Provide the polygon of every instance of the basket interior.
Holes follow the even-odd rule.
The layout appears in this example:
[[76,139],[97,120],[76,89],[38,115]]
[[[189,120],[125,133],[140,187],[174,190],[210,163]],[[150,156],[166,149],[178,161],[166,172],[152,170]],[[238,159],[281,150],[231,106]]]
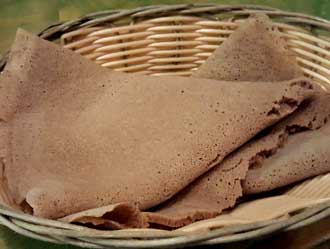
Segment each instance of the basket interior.
[[[61,44],[65,47],[73,50],[100,65],[117,71],[142,73],[155,76],[172,75],[188,76],[202,64],[222,42],[226,40],[238,26],[240,22],[244,22],[245,17],[217,20],[196,16],[175,15],[122,24],[110,25],[106,23],[93,27],[81,28],[61,35]],[[289,48],[296,54],[297,61],[306,75],[326,86],[330,86],[330,42],[326,36],[319,36],[307,29],[302,27],[281,22],[273,22],[274,26],[279,29],[287,40]]]

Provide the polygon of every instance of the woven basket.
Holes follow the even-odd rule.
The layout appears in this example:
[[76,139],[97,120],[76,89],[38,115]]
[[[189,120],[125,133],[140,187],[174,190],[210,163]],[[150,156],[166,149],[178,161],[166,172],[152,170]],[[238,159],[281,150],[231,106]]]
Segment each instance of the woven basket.
[[[43,38],[61,43],[64,47],[69,48],[103,66],[119,71],[141,73],[155,76],[168,75],[188,76],[201,65],[216,48],[237,28],[239,22],[243,22],[251,13],[265,13],[274,21],[274,25],[284,34],[288,41],[291,50],[295,52],[297,60],[305,74],[326,87],[330,87],[330,22],[320,18],[302,14],[282,11],[272,8],[257,6],[230,6],[205,4],[199,5],[150,6],[129,10],[112,10],[93,13],[73,21],[53,25],[38,34]],[[273,221],[215,229],[204,233],[192,234],[180,231],[169,231],[146,229],[134,229],[114,231],[102,231],[75,225],[35,217],[25,214],[14,212],[4,207],[0,207],[0,223],[22,235],[49,242],[68,244],[91,248],[168,248],[197,245],[208,245],[234,242],[267,236],[280,231],[286,231],[308,225],[321,219],[330,218],[330,201],[300,211],[293,214],[287,219],[279,221]],[[0,61],[0,70],[4,67],[6,60]]]

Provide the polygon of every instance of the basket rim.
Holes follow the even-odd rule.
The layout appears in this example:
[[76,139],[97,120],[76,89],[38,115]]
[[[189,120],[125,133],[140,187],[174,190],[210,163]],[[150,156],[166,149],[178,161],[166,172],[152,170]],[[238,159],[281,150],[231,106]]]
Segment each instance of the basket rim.
[[201,16],[212,19],[219,19],[211,16],[212,15],[226,13],[231,13],[244,16],[257,13],[264,13],[270,16],[288,18],[288,21],[292,23],[299,23],[305,26],[322,29],[326,31],[330,31],[330,20],[323,18],[307,14],[291,11],[286,11],[276,8],[260,5],[247,4],[235,5],[211,4],[192,4],[154,5],[134,8],[132,9],[122,9],[116,10],[112,9],[90,13],[69,21],[55,23],[47,27],[38,34],[43,38],[53,40],[59,38],[61,34],[80,28],[93,27],[106,22],[114,22],[122,19],[129,18],[132,23],[145,19],[170,15],[182,15]]
[[[98,230],[47,219],[40,218],[14,211],[0,205],[0,223],[20,234],[33,238],[54,243],[64,243],[83,247],[98,248],[120,247],[125,248],[143,248],[147,247],[154,248],[177,247],[197,245],[207,245],[220,244],[258,238],[282,231],[290,231],[313,223],[330,216],[330,200],[307,208],[283,221],[259,222],[240,226],[220,228],[197,234],[166,232],[150,238],[140,229],[136,229],[102,232]],[[296,12],[291,12],[265,6],[253,5],[232,5],[210,4],[179,4],[177,5],[158,5],[141,7],[132,9],[108,10],[90,13],[76,19],[51,25],[41,31],[38,35],[43,38],[51,41],[57,39],[63,34],[79,28],[93,27],[105,22],[109,23],[127,19],[132,23],[149,18],[172,15],[198,16],[215,20],[220,20],[211,15],[231,13],[237,16],[245,16],[256,13],[264,13],[272,17],[279,17],[286,18],[286,22],[302,25],[312,30],[318,29],[330,32],[330,21],[322,18]],[[0,63],[0,73],[6,62],[6,57]]]
[[[154,236],[140,236],[146,231],[141,229],[117,230],[113,231],[102,231],[77,225],[67,224],[62,222],[49,220],[13,211],[1,205],[0,208],[0,224],[5,226],[21,235],[29,237],[47,242],[63,244],[69,244],[82,247],[101,248],[112,248],[116,247],[127,248],[160,248],[202,245],[224,244],[266,237],[280,232],[293,230],[316,222],[330,216],[330,201],[326,201],[309,207],[285,220],[275,220],[218,228],[208,231],[204,231],[196,233],[186,232],[179,235],[175,234],[172,237],[171,233],[175,233],[175,231],[165,231],[168,235]],[[55,228],[52,224],[60,225],[64,228]],[[38,225],[43,222],[45,225]],[[139,234],[139,230],[143,232]]]
[[[244,16],[259,13],[264,13],[271,17],[283,17],[287,23],[290,23],[300,25],[312,31],[317,29],[330,32],[330,20],[312,15],[290,11],[286,11],[264,5],[243,4],[229,5],[217,4],[213,3],[201,4],[193,3],[195,4],[182,4],[152,5],[128,9],[111,9],[89,13],[69,21],[59,22],[50,25],[36,34],[44,39],[51,41],[57,40],[65,33],[81,28],[93,27],[105,22],[110,23],[127,18],[130,19],[130,24],[146,19],[170,15],[199,16],[213,20],[219,20],[219,18],[215,18],[211,15],[220,14],[224,14],[231,13],[235,15]],[[4,53],[2,59],[0,56],[0,72],[4,69],[9,51]]]

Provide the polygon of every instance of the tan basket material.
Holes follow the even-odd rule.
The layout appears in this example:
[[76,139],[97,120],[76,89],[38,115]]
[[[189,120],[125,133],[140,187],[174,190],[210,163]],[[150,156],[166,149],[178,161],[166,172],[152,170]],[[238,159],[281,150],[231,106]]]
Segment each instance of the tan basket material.
[[[139,72],[155,76],[168,75],[175,75],[188,76],[201,65],[223,41],[228,38],[231,34],[244,19],[234,19],[222,21],[209,20],[205,18],[190,16],[170,16],[166,17],[154,18],[144,21],[116,27],[101,26],[81,29],[66,33],[61,36],[61,44],[65,47],[71,49],[103,66],[119,71],[130,72]],[[291,50],[295,52],[298,61],[306,75],[323,83],[330,84],[330,41],[316,36],[306,29],[283,23],[274,23],[274,27],[278,28],[286,37]]]
[[[326,87],[330,85],[330,22],[320,18],[298,13],[287,12],[267,7],[257,6],[239,6],[204,4],[196,5],[151,6],[128,10],[109,10],[96,13],[92,13],[73,21],[53,25],[40,32],[41,37],[50,40],[59,40],[64,47],[71,49],[103,66],[119,71],[141,73],[155,76],[168,75],[188,76],[202,64],[210,55],[237,27],[239,22],[243,21],[252,13],[265,13],[274,20],[274,24],[285,36],[291,49],[296,53],[298,61],[306,75],[316,80]],[[91,248],[170,248],[197,245],[206,245],[226,243],[258,238],[281,231],[286,231],[311,224],[321,219],[330,218],[330,201],[297,212],[288,219],[222,228],[202,233],[192,234],[177,230],[169,231],[150,229],[131,229],[116,231],[102,231],[51,220],[43,219],[9,210],[5,207],[0,206],[0,223],[23,235],[48,242],[69,244]],[[0,72],[6,63],[5,59],[0,62]],[[300,195],[297,191],[293,194]]]

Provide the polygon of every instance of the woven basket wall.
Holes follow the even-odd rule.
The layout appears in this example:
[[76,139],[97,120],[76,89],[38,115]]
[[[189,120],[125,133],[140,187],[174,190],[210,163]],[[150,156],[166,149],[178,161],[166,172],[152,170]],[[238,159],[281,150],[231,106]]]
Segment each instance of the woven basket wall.
[[322,21],[317,18],[309,18],[304,15],[271,10],[262,10],[257,7],[251,9],[247,8],[215,6],[200,7],[176,6],[149,8],[145,10],[122,12],[81,23],[79,28],[61,35],[61,44],[65,47],[71,49],[105,67],[126,72],[138,72],[155,76],[168,75],[175,75],[188,76],[202,64],[211,54],[237,27],[239,22],[243,22],[247,15],[259,12],[266,13],[275,20],[274,24],[285,36],[291,49],[296,53],[297,59],[305,74],[321,82],[330,84],[330,48],[329,33],[325,32],[321,37],[317,32],[321,30],[329,32],[330,28],[328,21]]
[[[42,31],[39,35],[47,40],[53,40],[102,66],[119,71],[146,74],[155,76],[170,75],[188,76],[202,64],[223,41],[227,39],[237,26],[253,13],[266,13],[274,22],[274,26],[278,28],[286,37],[291,50],[295,53],[298,62],[305,74],[326,87],[330,87],[330,22],[323,19],[302,14],[282,11],[270,8],[255,6],[225,6],[208,4],[204,5],[151,6],[130,10],[112,10],[89,14],[77,20],[54,25]],[[158,248],[181,247],[187,245],[204,245],[226,243],[261,237],[280,231],[293,229],[310,224],[319,220],[330,216],[330,202],[315,206],[297,213],[290,218],[278,222],[274,221],[217,229],[210,232],[191,235],[177,231],[148,230],[144,229],[113,231],[98,231],[92,229],[34,217],[24,214],[12,212],[4,207],[0,208],[0,223],[21,234],[37,239],[55,243],[62,243],[91,248],[112,248],[116,247],[127,248]],[[0,65],[1,69],[5,63],[4,59]]]

